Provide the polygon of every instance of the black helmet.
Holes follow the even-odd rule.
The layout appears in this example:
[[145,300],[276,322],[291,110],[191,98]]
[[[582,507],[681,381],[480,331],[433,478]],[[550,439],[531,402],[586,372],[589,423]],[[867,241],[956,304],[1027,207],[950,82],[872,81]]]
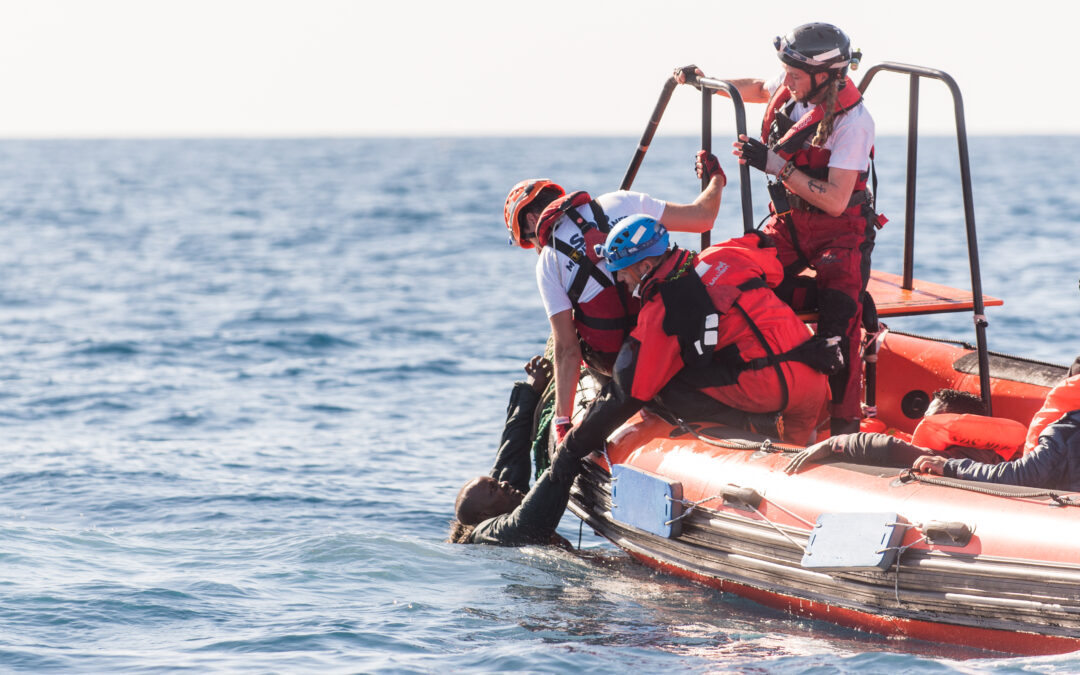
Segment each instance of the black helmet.
[[825,23],[809,23],[798,26],[785,36],[774,38],[774,45],[782,62],[791,66],[810,73],[825,72],[835,72],[842,75],[850,63],[852,69],[856,68],[861,56],[859,51],[852,52],[848,36],[836,26]]

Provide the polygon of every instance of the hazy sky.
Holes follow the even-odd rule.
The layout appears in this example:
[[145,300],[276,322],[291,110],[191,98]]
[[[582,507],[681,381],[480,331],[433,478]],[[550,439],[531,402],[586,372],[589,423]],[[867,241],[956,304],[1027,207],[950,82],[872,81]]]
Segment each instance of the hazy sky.
[[[1008,11],[993,11],[997,3],[913,0],[905,2],[750,2],[666,0],[491,1],[323,0],[0,0],[0,81],[4,93],[0,137],[141,136],[468,135],[639,134],[672,66],[695,62],[714,77],[771,76],[779,70],[771,38],[805,21],[822,20],[840,25],[863,51],[865,65],[889,60],[940,68],[955,77],[964,94],[969,133],[1080,133],[1079,89],[1063,75],[1076,69],[1080,43],[1074,36],[1080,9],[1068,0],[1007,3]],[[905,129],[907,79],[883,74],[876,79],[867,99],[882,134]],[[925,83],[921,119],[924,132],[952,131],[952,108],[941,84]],[[697,129],[699,98],[685,87],[674,98],[662,129],[692,133]],[[717,99],[717,129],[731,124],[728,101]],[[747,116],[756,125],[762,108],[751,105]]]

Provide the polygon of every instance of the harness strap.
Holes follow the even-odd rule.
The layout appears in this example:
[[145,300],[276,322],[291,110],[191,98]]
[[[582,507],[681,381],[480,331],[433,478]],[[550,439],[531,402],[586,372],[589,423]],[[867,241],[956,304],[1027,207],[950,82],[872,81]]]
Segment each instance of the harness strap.
[[[780,362],[788,359],[781,359],[773,352],[765,337],[749,314],[736,300],[732,306],[739,310],[765,351],[767,356],[760,359],[754,359],[746,363],[748,369],[759,369],[769,365],[773,366],[779,379],[782,392],[782,404],[776,412],[781,412],[786,409],[789,403],[789,389]],[[759,368],[755,368],[752,364],[762,360],[766,362]]]
[[577,303],[584,288],[590,278],[594,279],[604,288],[608,288],[614,285],[613,281],[606,276],[585,254],[564,241],[557,239],[553,239],[554,246],[557,250],[565,255],[579,266],[570,288],[567,293],[573,304]]

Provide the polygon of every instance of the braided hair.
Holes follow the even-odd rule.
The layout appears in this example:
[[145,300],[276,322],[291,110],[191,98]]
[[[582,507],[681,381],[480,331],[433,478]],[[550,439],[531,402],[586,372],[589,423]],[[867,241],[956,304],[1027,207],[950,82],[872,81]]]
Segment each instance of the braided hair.
[[844,81],[841,77],[835,77],[825,86],[827,87],[823,101],[820,105],[824,106],[824,115],[811,142],[812,146],[819,147],[823,146],[832,132],[834,124],[834,119],[836,115],[836,105],[841,85]]

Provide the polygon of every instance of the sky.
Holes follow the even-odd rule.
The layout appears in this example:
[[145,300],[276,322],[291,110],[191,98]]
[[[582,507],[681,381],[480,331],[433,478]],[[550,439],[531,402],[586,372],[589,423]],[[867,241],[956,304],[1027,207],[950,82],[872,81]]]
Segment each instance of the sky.
[[[545,2],[444,0],[0,0],[0,137],[184,137],[640,135],[666,78],[675,66],[696,63],[712,78],[771,77],[780,70],[771,38],[807,21],[826,21],[841,26],[864,53],[863,66],[890,60],[936,68],[951,74],[963,92],[968,134],[1080,133],[1080,90],[1060,78],[1080,51],[1074,32],[1080,5],[1065,0],[1006,3],[1001,11],[984,2],[909,0],[905,2],[733,2],[718,0],[549,0]],[[907,127],[906,76],[878,74],[866,98],[881,134],[902,133]],[[953,133],[953,107],[943,84],[921,84],[920,130],[924,133]],[[666,133],[697,133],[700,97],[683,86],[672,99],[663,127]],[[730,103],[717,98],[715,125],[731,124]],[[763,106],[751,106],[746,113],[755,126]]]

